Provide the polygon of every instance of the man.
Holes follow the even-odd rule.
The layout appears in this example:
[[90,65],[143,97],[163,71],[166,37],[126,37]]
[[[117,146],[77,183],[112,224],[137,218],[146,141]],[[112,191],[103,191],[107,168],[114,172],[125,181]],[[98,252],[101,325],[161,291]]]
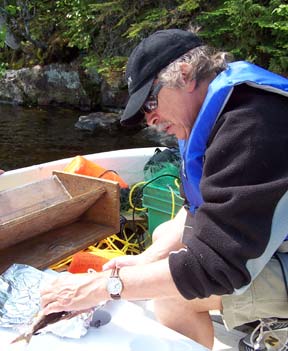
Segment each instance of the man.
[[[103,273],[79,275],[59,279],[42,292],[42,305],[45,313],[63,310],[80,309],[93,306],[100,300],[120,297],[131,300],[142,299],[154,299],[156,316],[164,324],[193,339],[209,348],[213,346],[213,326],[209,316],[209,310],[221,310],[228,328],[266,317],[288,317],[287,293],[280,265],[272,256],[285,239],[288,229],[283,232],[272,222],[278,218],[277,206],[285,196],[288,186],[287,138],[288,124],[288,80],[245,62],[226,63],[226,55],[206,47],[195,34],[177,29],[156,32],[142,41],[133,51],[128,62],[126,74],[130,98],[121,119],[123,125],[136,124],[145,117],[148,125],[154,125],[178,138],[183,159],[182,181],[186,199],[186,204],[174,219],[159,226],[153,234],[154,244],[141,255],[115,259],[105,264]],[[115,285],[106,287],[111,271]]]

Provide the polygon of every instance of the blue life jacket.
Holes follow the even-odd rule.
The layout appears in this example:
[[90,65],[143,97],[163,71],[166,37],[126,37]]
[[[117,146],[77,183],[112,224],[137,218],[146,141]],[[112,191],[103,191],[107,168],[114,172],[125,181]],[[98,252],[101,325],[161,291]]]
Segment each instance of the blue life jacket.
[[189,203],[191,212],[194,213],[203,202],[203,200],[199,186],[202,175],[203,167],[203,160],[209,136],[214,125],[223,110],[233,91],[234,86],[239,85],[244,83],[250,86],[261,89],[280,94],[288,97],[288,79],[273,73],[253,64],[243,61],[230,63],[227,69],[222,72],[210,83],[207,94],[201,109],[198,115],[188,140],[178,140],[182,159],[183,159],[181,173],[183,186],[186,198]]

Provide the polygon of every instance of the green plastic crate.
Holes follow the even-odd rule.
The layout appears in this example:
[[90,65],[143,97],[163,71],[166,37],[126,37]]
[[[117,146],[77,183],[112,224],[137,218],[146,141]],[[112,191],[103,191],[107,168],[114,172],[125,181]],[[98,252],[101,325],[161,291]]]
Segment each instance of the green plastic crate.
[[[143,207],[146,207],[148,210],[148,231],[152,234],[155,228],[160,224],[171,219],[172,215],[173,194],[169,188],[162,185],[156,185],[152,183],[146,186],[143,190]],[[179,191],[173,188],[175,209],[174,208],[173,218],[183,205],[183,200],[180,196]]]

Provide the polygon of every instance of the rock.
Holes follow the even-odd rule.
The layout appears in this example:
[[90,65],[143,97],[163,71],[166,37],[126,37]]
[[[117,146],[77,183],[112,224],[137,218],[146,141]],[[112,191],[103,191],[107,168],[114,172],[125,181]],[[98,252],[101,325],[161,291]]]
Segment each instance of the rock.
[[[23,89],[16,83],[17,79],[16,74],[15,76],[15,71],[9,70],[8,70],[5,75],[0,80],[0,100],[1,102],[5,102],[19,104],[24,104],[24,102]],[[17,71],[18,72],[21,70]]]
[[96,112],[84,116],[80,116],[78,120],[75,125],[75,128],[82,130],[91,132],[91,133],[95,134],[99,132],[104,133],[115,135],[121,130],[121,134],[131,135],[131,141],[136,140],[139,144],[143,140],[143,145],[152,143],[156,146],[178,147],[178,143],[175,136],[169,135],[163,132],[159,132],[155,127],[148,127],[144,126],[144,124],[128,128],[120,125],[120,113],[114,113]]
[[48,105],[53,104],[71,106],[86,110],[90,109],[92,103],[82,85],[80,79],[78,70],[73,68],[68,65],[59,65],[58,64],[46,66],[43,70],[43,78],[37,81],[36,86],[38,90],[42,91],[46,89],[46,94],[41,94],[38,98],[38,105]]
[[29,106],[46,106],[50,105],[70,107],[88,111],[98,108],[102,110],[111,109],[120,109],[125,107],[128,94],[125,81],[122,76],[113,75],[108,82],[101,77],[95,69],[89,68],[82,70],[75,64],[51,64],[44,66],[37,65],[31,68],[25,68],[17,70],[8,70],[0,80],[0,101],[10,103]]
[[95,68],[93,68],[89,67],[84,70],[80,70],[80,79],[83,87],[89,98],[91,102],[91,106],[90,110],[100,106],[101,104],[101,90],[102,78],[99,74]]
[[126,85],[123,78],[122,79],[118,79],[113,82],[113,84],[108,82],[104,79],[101,86],[101,107],[104,108],[114,107],[116,106],[119,108],[124,108],[126,105],[128,98],[128,93]]
[[0,100],[2,101],[24,105],[38,105],[42,106],[55,105],[79,108],[85,110],[90,110],[93,103],[84,89],[80,80],[78,69],[70,65],[56,64],[44,66],[35,66],[32,68],[25,68],[18,70],[8,70],[4,76],[0,80]]
[[115,132],[120,129],[119,115],[115,113],[114,113],[95,112],[85,116],[80,116],[78,120],[75,125],[75,128],[88,131],[94,133],[101,132],[105,132],[111,134]]

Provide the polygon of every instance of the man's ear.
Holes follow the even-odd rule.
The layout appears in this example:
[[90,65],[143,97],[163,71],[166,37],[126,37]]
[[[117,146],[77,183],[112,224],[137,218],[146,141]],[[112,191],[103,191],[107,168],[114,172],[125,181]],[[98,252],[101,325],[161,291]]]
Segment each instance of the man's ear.
[[192,92],[195,90],[196,86],[196,81],[195,79],[191,79],[191,67],[189,63],[183,62],[180,66],[181,71],[183,80],[185,84],[186,88],[188,92]]

